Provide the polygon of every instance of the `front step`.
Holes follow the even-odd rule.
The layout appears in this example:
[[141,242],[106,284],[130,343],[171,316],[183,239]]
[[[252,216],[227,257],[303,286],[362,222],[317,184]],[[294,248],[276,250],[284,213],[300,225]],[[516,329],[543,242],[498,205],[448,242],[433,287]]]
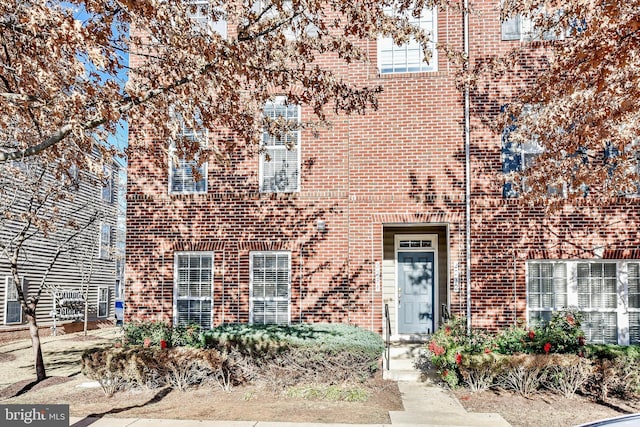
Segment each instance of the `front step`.
[[415,368],[415,363],[420,354],[424,351],[424,343],[395,343],[390,346],[389,352],[390,356],[389,361],[385,360],[383,375],[384,379],[399,381],[419,381],[421,376],[421,372]]

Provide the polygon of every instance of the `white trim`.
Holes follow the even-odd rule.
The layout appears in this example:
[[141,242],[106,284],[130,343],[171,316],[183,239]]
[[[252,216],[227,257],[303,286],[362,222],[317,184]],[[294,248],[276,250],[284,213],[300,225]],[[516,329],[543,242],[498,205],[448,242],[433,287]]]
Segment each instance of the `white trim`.
[[[382,55],[381,45],[383,40],[389,39],[391,37],[385,37],[379,36],[376,42],[377,46],[376,50],[377,60],[377,69],[379,74],[384,75],[388,75],[408,73],[412,74],[417,73],[429,73],[438,71],[438,49],[436,48],[438,40],[438,17],[437,8],[431,9],[433,26],[432,24],[432,37],[429,42],[429,48],[433,52],[428,66],[423,60],[420,65],[421,69],[416,71],[389,71],[383,72],[381,63]],[[393,40],[390,41],[394,44],[394,49],[398,49],[406,45],[397,46]],[[425,7],[423,10],[423,16],[429,9]],[[420,46],[420,50],[424,53],[424,47]],[[393,13],[388,10],[384,13]],[[423,64],[426,68],[422,70]]]
[[210,315],[210,324],[213,328],[214,297],[215,261],[215,252],[211,251],[176,251],[174,254],[174,265],[173,274],[174,278],[173,283],[173,296],[172,309],[173,313],[172,317],[173,325],[178,325],[178,305],[177,303],[179,298],[178,294],[178,257],[184,255],[211,255],[211,292],[209,297],[198,297],[180,298],[182,300],[196,300],[203,301],[210,300],[211,304]]
[[[264,140],[264,130],[262,130],[261,143],[261,151],[259,159],[259,169],[258,173],[259,187],[259,192],[267,194],[274,193],[285,193],[283,194],[298,193],[301,191],[302,159],[301,150],[302,152],[302,134],[300,129],[293,132],[296,134],[297,166],[298,171],[297,176],[296,189],[293,191],[275,191],[264,189],[264,164],[266,161],[266,151],[269,146],[265,145]],[[263,107],[263,108],[270,104],[275,105],[288,105],[286,96],[276,96],[273,101],[267,101]],[[297,107],[297,119],[298,124],[301,123],[302,107],[298,104],[290,104]],[[285,150],[290,151],[287,147],[284,147]]]
[[[114,228],[111,224],[103,223],[105,222],[100,222],[99,230],[98,251],[98,259],[107,260],[111,260],[112,258],[113,247],[112,242],[112,236]],[[108,226],[109,232],[109,238],[108,245],[106,248],[106,252],[107,253],[103,254],[103,228]]]
[[[20,308],[20,320],[17,322],[7,322],[8,308],[8,302],[16,302],[14,301],[20,302],[19,297],[15,300],[8,300],[9,292],[9,282],[13,283],[13,277],[9,275],[5,277],[5,287],[4,302],[3,325],[14,325],[23,323],[23,314],[22,305]],[[21,277],[21,286],[24,293],[24,277]]]
[[[100,286],[96,289],[98,290],[97,297],[97,307],[96,316],[99,318],[104,318],[108,317],[109,313],[109,287],[105,286]],[[104,315],[100,315],[100,303],[105,304],[106,302],[106,311]],[[105,301],[101,300],[100,295],[101,297],[101,292],[106,290],[106,299]]]
[[[534,263],[539,264],[549,263],[554,264],[566,264],[567,296],[567,308],[575,308],[579,311],[593,313],[615,313],[617,325],[617,343],[621,345],[628,345],[630,341],[630,319],[629,312],[639,312],[640,308],[630,308],[628,302],[629,293],[628,288],[628,265],[632,263],[640,264],[640,260],[629,260],[601,259],[581,259],[559,260],[555,259],[547,260],[543,259],[527,260],[525,269],[526,303],[526,318],[527,324],[531,324],[531,311],[536,309],[531,308],[529,302],[529,266]],[[577,266],[582,263],[587,264],[615,264],[616,268],[616,308],[606,309],[598,308],[580,309],[578,306],[578,289]],[[552,308],[543,311],[553,311]]]
[[[288,284],[287,307],[287,324],[291,324],[291,311],[292,277],[292,264],[291,251],[251,251],[249,254],[249,279],[250,277],[249,286],[249,324],[254,324],[254,305],[253,288],[254,280],[253,271],[254,255],[287,255],[289,267],[288,272]],[[284,301],[284,298],[272,298],[273,301]]]
[[[203,169],[202,176],[204,180],[204,190],[195,190],[195,185],[196,181],[194,179],[194,190],[190,190],[174,191],[172,188],[173,179],[174,175],[173,170],[173,160],[175,156],[175,143],[171,142],[169,146],[168,157],[168,177],[167,188],[168,194],[173,195],[178,195],[182,194],[186,195],[195,194],[206,194],[208,191],[208,162],[203,162],[200,167]],[[178,157],[178,161],[184,161],[188,163],[196,159],[187,161],[182,157]]]
[[[439,325],[439,321],[436,308],[439,300],[438,245],[438,234],[394,234],[394,254],[395,276],[394,302],[395,304],[395,324],[392,339],[401,339],[406,337],[406,334],[401,335],[399,332],[399,297],[398,293],[399,287],[399,277],[398,252],[431,252],[434,254],[433,277],[433,323],[434,329],[431,333],[435,332]],[[401,240],[428,240],[432,242],[431,247],[401,248],[399,246]]]

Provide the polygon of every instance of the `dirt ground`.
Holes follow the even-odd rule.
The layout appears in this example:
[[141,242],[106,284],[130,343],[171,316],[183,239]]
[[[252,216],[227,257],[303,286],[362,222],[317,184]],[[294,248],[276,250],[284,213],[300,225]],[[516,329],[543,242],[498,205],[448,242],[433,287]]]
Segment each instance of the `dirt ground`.
[[[87,337],[78,334],[43,338],[43,351],[49,377],[43,383],[32,385],[35,376],[30,341],[21,340],[0,344],[0,403],[69,403],[71,415],[76,417],[95,416],[191,419],[275,421],[341,423],[389,423],[389,411],[402,410],[401,397],[396,383],[375,378],[363,387],[370,395],[365,402],[350,402],[288,397],[284,393],[258,387],[236,387],[229,393],[214,386],[185,392],[166,390],[129,390],[108,398],[100,388],[85,388],[90,381],[80,373],[80,355],[85,348],[111,345],[118,336],[116,328],[90,332]],[[463,406],[470,412],[497,412],[514,426],[572,426],[586,422],[640,411],[640,403],[612,400],[605,405],[594,402],[583,396],[567,399],[548,393],[536,395],[528,399],[503,390],[474,393],[458,389],[454,393]]]
[[619,416],[640,411],[640,402],[623,401],[611,398],[606,404],[596,402],[585,396],[577,395],[572,398],[567,398],[548,392],[540,393],[528,398],[503,390],[494,390],[472,393],[467,390],[456,390],[454,393],[460,402],[468,412],[497,412],[514,427],[542,426],[549,427],[556,427],[573,426],[597,420]]

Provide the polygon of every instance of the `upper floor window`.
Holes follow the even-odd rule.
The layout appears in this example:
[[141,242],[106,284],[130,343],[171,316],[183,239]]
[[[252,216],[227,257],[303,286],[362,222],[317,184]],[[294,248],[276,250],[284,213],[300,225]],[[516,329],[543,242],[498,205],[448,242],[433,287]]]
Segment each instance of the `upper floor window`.
[[[516,131],[516,125],[513,124],[503,131],[501,152],[502,170],[503,174],[521,173],[533,167],[541,154],[544,152],[544,148],[539,143],[537,137],[532,140],[524,142],[513,142],[510,137],[511,132]],[[503,197],[507,198],[518,197],[520,192],[527,193],[532,190],[533,182],[528,181],[527,177],[522,177],[519,183],[512,181],[506,181],[503,186]],[[547,185],[546,191],[549,196],[564,197],[566,193],[566,187],[564,183],[552,183]]]
[[196,27],[210,33],[217,32],[222,38],[227,38],[227,22],[222,11],[220,10],[210,8],[209,1],[205,0],[188,0],[188,4],[187,12],[188,16],[194,23]]
[[280,192],[287,193],[299,191],[300,185],[300,132],[299,128],[300,122],[300,105],[287,104],[285,97],[278,97],[275,101],[267,103],[264,108],[265,125],[262,139],[263,151],[260,162],[260,192]]
[[[184,153],[178,153],[175,142],[171,142],[169,149],[169,193],[176,194],[207,193],[207,162],[200,163],[197,154],[194,159],[187,159]],[[181,129],[180,138],[188,139],[197,142],[202,146],[206,146],[206,132],[202,132],[196,131],[188,127],[183,124]]]
[[112,252],[112,226],[107,224],[101,224],[100,228],[99,251],[98,255],[100,259],[110,259]]
[[[108,166],[104,165],[103,168],[103,178],[101,190],[101,198],[105,201],[111,203],[113,202],[113,195],[114,181],[113,172]],[[76,170],[76,179],[77,177],[77,168]]]
[[[584,31],[586,27],[584,19],[574,18],[568,20],[561,20],[562,12],[560,10],[556,10],[550,14],[540,10],[536,14],[543,16],[547,22],[547,29],[536,28],[533,17],[529,16],[519,15],[512,16],[501,22],[501,36],[502,40],[534,41],[550,40],[561,40],[574,34]],[[561,21],[565,22],[560,25]]]
[[[424,9],[420,17],[416,18],[411,15],[411,10],[405,11],[409,16],[409,23],[422,29],[429,35],[430,39],[427,46],[423,46],[419,42],[412,38],[406,43],[398,46],[392,37],[379,38],[378,43],[378,67],[381,74],[394,73],[409,73],[414,72],[437,71],[437,51],[435,47],[437,39],[437,19],[435,10]],[[429,62],[425,62],[425,50],[430,51],[431,55]],[[387,10],[388,13],[394,13],[390,10]]]

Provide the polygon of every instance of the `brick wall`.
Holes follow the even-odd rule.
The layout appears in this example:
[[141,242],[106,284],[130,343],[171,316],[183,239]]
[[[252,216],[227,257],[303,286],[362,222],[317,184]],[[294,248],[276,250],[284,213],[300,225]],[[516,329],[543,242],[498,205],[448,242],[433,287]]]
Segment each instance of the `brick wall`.
[[[335,68],[351,81],[370,86],[383,84],[378,110],[366,114],[331,117],[332,127],[301,134],[302,163],[301,192],[292,194],[260,194],[258,184],[259,157],[241,145],[230,144],[230,164],[209,163],[207,195],[167,195],[168,173],[164,139],[154,139],[152,132],[143,132],[142,124],[130,125],[130,144],[127,231],[127,319],[172,319],[174,252],[188,250],[215,251],[213,299],[214,323],[248,321],[250,250],[287,250],[292,257],[291,321],[349,322],[377,331],[382,331],[382,296],[373,286],[373,264],[382,259],[382,230],[385,224],[448,224],[450,232],[449,263],[459,262],[460,289],[453,291],[453,274],[449,271],[449,293],[438,301],[450,304],[453,312],[465,314],[465,238],[463,97],[455,86],[453,71],[441,54],[438,72],[378,76],[376,42],[363,44],[370,56],[370,64],[335,64]],[[525,208],[516,200],[503,200],[500,181],[500,136],[492,133],[487,126],[515,85],[505,81],[498,90],[480,87],[472,94],[471,166],[472,190],[472,305],[474,326],[495,327],[525,316],[525,259],[590,257],[592,244],[607,245],[605,256],[636,257],[640,242],[634,232],[638,225],[637,210],[622,205],[596,209],[571,207],[551,216],[540,209]],[[480,61],[491,53],[505,52],[519,42],[502,42],[496,2],[478,2],[470,21],[472,61]],[[462,18],[457,12],[440,12],[438,19],[439,41],[462,47]],[[326,221],[326,231],[320,233],[315,225],[319,219]],[[135,151],[137,144],[153,147],[150,152]],[[529,77],[524,70],[517,83],[525,83]],[[302,106],[303,117],[310,112]]]

